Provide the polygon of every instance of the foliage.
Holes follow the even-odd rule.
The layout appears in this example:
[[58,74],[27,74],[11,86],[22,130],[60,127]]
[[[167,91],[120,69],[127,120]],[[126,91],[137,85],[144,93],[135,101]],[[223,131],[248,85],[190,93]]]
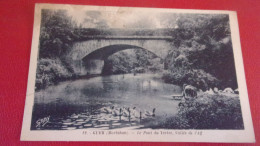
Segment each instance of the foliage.
[[[213,85],[220,88],[224,88],[228,87],[237,88],[237,84],[236,77],[234,61],[232,46],[230,34],[229,20],[228,15],[209,15],[205,14],[201,15],[189,14],[183,14],[182,13],[183,17],[180,16],[177,22],[178,26],[172,34],[174,38],[174,45],[173,49],[169,52],[167,57],[165,60],[166,65],[169,71],[163,76],[168,80],[173,83],[182,85],[184,83],[192,84],[197,87],[203,89],[207,89]],[[173,75],[169,75],[170,72]],[[213,81],[216,84],[212,84]],[[188,78],[193,78],[192,80]]]
[[73,40],[76,36],[76,34],[74,34],[74,28],[76,27],[76,23],[72,20],[72,18],[68,16],[65,10],[56,10],[58,11],[50,10],[42,10],[41,30],[40,31],[40,58],[49,58],[62,56],[67,51],[71,48],[71,44]]
[[70,78],[71,78],[75,75],[70,71],[69,71],[65,65],[58,59],[52,60],[54,59],[40,59],[38,62],[37,68],[36,81],[36,89],[44,88],[44,87],[57,83],[62,80]]
[[130,73],[133,68],[134,68],[134,64],[136,61],[132,54],[125,51],[121,51],[117,53],[116,53],[113,55],[112,55],[106,60],[105,61],[104,67],[102,73],[105,74],[115,74],[126,73]]
[[195,101],[188,103],[183,102],[182,106],[179,106],[178,113],[176,116],[168,118],[165,120],[154,126],[154,128],[161,128],[161,127],[169,129],[244,129],[240,103],[238,96],[233,96],[233,97],[226,95],[213,95],[203,94],[198,97]]
[[135,72],[140,73],[147,72],[145,71],[157,72],[162,70],[162,66],[159,58],[150,52],[142,49],[132,49],[134,50],[129,50],[121,51],[110,56],[109,56],[107,60],[105,60],[105,64],[102,72],[104,73],[102,74],[111,74],[130,73]]
[[73,40],[76,39],[77,35],[74,30],[77,24],[73,21],[72,17],[68,16],[65,10],[42,10],[42,14],[40,34],[40,41],[39,50],[40,50],[39,54],[37,70],[36,79],[36,89],[40,89],[45,87],[56,83],[60,81],[68,79],[75,76],[74,72],[69,62],[65,56],[66,52],[70,50]]
[[235,69],[233,54],[232,48],[230,43],[230,45],[225,45],[225,46],[218,49],[207,49],[200,51],[195,51],[189,54],[188,56],[189,60],[192,60],[192,64],[194,68],[199,68],[204,70],[204,71],[209,73],[221,80],[221,83],[219,87],[223,89],[227,87],[237,88],[236,74]]
[[211,87],[216,87],[219,85],[220,81],[216,78],[210,74],[200,69],[195,69],[187,70],[180,68],[179,69],[175,69],[173,72],[165,71],[163,74],[162,79],[167,83],[177,84],[180,85],[187,84],[192,85],[200,89],[205,90]]

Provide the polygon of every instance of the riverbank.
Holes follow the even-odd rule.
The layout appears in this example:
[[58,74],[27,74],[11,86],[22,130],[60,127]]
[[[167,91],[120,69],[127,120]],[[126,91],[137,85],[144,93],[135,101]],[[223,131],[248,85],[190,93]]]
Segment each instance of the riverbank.
[[57,85],[60,83],[67,81],[72,81],[80,79],[87,79],[99,76],[102,76],[98,74],[86,75],[80,75],[76,74],[70,66],[63,61],[57,58],[55,59],[46,58],[44,59],[40,59],[38,62],[38,64],[36,76],[36,82],[35,87],[36,91],[47,88],[48,87],[53,85]]
[[[57,85],[63,82],[70,81],[74,81],[84,79],[90,79],[96,77],[103,77],[110,76],[112,75],[102,74],[91,74],[83,75],[75,74],[74,72],[70,73],[68,73],[67,69],[63,67],[63,66],[60,62],[53,65],[52,61],[53,63],[57,62],[54,60],[49,60],[47,64],[46,62],[45,65],[41,66],[38,68],[37,69],[35,90],[38,91],[45,89],[50,86]],[[123,75],[121,76],[132,74],[136,76],[138,76],[144,74],[155,74],[153,73],[126,73],[124,74],[112,74],[115,75]],[[153,79],[160,80],[163,78],[158,74],[153,75]],[[45,75],[49,72],[54,70],[58,71],[57,72],[56,74],[52,73],[52,74]],[[56,69],[59,68],[61,69]]]
[[207,93],[203,93],[199,95],[198,94],[198,98],[191,102],[184,102],[182,101],[178,108],[178,113],[174,116],[167,118],[163,120],[153,122],[147,127],[151,127],[154,129],[159,129],[163,128],[168,129],[244,129],[243,121],[240,104],[239,95],[235,94],[217,94],[211,95]]

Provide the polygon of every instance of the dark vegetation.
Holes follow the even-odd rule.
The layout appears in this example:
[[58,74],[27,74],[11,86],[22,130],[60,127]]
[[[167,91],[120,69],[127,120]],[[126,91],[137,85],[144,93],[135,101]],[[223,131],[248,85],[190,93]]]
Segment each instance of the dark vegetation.
[[165,63],[167,64],[168,70],[164,73],[163,78],[166,82],[175,83],[181,85],[185,83],[192,85],[200,89],[204,90],[215,87],[222,88],[222,89],[228,87],[237,88],[237,84],[236,77],[233,54],[230,32],[229,19],[228,15],[198,15],[190,14],[183,17],[178,20],[178,27],[172,35],[175,38],[174,49],[169,53]]
[[160,58],[157,57],[157,56],[150,52],[146,50],[140,49],[128,49],[130,50],[121,51],[110,56],[105,60],[105,64],[102,72],[106,75],[116,74],[135,73],[139,73],[150,72],[154,73],[159,72],[163,70],[163,65]]
[[188,103],[183,103],[183,105],[179,107],[178,112],[176,116],[154,122],[152,128],[179,129],[244,129],[243,122],[240,105],[240,101],[238,96],[231,97],[226,95],[215,95],[201,94],[195,101]]
[[[164,72],[163,79],[167,82],[175,84],[182,85],[185,83],[196,87],[205,91],[210,88],[217,87],[220,89],[230,87],[236,90],[237,84],[233,53],[230,33],[229,18],[227,15],[195,15],[191,14],[178,20],[178,27],[172,35],[175,39],[174,48],[168,55],[166,61],[167,71]],[[240,103],[239,95],[223,94],[218,94],[210,95],[206,93],[202,93],[198,98],[191,102],[183,102],[182,106],[179,106],[178,113],[176,116],[168,118],[157,125],[153,128],[185,129],[244,129]]]
[[66,11],[60,10],[56,11],[46,10],[42,10],[42,16],[40,34],[39,56],[38,61],[36,79],[36,89],[44,88],[45,87],[59,82],[67,79],[74,78],[75,74],[70,64],[70,63],[65,56],[67,52],[71,49],[72,43],[78,36],[73,30],[77,27],[75,22],[66,13]]

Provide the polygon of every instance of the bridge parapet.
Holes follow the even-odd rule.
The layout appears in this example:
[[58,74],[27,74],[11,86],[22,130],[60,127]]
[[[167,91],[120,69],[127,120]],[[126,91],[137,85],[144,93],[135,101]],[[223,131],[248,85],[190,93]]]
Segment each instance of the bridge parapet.
[[166,40],[170,41],[172,40],[173,42],[174,38],[175,37],[169,36],[136,36],[138,35],[134,36],[110,36],[98,35],[95,35],[91,36],[81,36],[79,40],[80,41],[88,40],[99,39],[107,39],[122,40]]

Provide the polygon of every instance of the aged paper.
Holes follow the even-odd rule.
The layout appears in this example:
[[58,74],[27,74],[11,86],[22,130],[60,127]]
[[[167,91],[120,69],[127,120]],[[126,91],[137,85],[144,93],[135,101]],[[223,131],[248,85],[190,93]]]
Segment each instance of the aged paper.
[[254,142],[255,140],[249,104],[240,44],[237,17],[236,12],[230,11],[196,10],[168,9],[90,6],[51,4],[36,4],[35,9],[34,24],[29,73],[21,140],[26,141],[126,141],[169,142]]

